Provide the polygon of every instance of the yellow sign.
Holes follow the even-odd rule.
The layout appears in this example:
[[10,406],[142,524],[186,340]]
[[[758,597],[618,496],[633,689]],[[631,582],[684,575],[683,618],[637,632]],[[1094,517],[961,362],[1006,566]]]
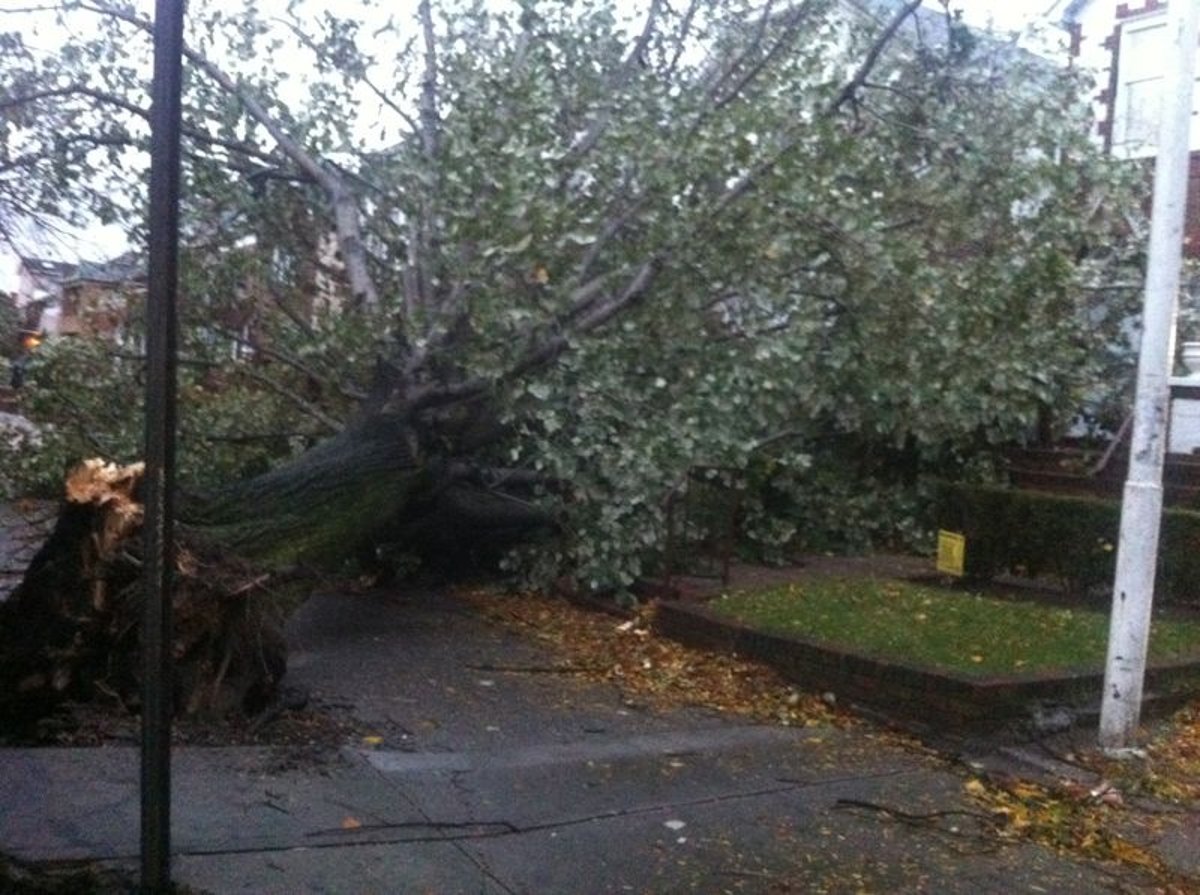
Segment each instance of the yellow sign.
[[938,533],[936,567],[938,572],[962,578],[964,574],[965,550],[966,542],[964,535],[939,529]]

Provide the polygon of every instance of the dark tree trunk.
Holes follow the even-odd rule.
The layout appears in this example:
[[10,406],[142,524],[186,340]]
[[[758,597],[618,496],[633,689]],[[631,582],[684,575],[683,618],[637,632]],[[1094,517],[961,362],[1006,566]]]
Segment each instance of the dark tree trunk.
[[[251,714],[266,706],[276,693],[287,663],[281,622],[305,594],[309,573],[319,568],[345,571],[350,561],[387,576],[381,553],[400,551],[420,555],[425,563],[452,569],[550,526],[548,517],[525,501],[482,483],[478,472],[459,463],[421,458],[411,429],[395,417],[369,416],[279,469],[206,495],[187,495],[180,501],[173,639],[175,666],[174,696],[177,713],[218,715]],[[140,467],[115,468],[91,461],[68,477],[68,496],[54,531],[33,560],[20,586],[0,608],[0,717],[39,716],[65,698],[88,699],[102,695],[136,708],[139,686],[138,637],[141,597]]]

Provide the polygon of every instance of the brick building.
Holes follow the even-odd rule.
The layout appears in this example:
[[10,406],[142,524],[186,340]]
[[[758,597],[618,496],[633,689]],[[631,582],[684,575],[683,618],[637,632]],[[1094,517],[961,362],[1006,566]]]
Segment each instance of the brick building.
[[90,334],[120,337],[131,302],[143,289],[144,274],[136,257],[126,254],[106,262],[81,261],[74,263],[27,256],[20,256],[15,301],[25,330],[50,335],[81,335]]
[[[1165,77],[1164,62],[1169,42],[1165,0],[1060,0],[1051,10],[1068,32],[1071,62],[1097,75],[1098,88],[1094,101],[1097,123],[1096,139],[1115,156],[1146,163],[1148,177],[1155,154]],[[1191,132],[1191,158],[1185,242],[1185,254],[1200,259],[1200,117],[1193,113]],[[1200,87],[1195,92],[1193,109],[1200,109]]]

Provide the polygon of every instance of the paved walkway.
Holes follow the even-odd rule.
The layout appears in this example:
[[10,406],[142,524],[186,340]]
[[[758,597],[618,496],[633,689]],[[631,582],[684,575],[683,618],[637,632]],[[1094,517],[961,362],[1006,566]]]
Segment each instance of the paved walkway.
[[[309,688],[318,701],[353,715],[371,734],[317,760],[283,748],[182,748],[175,754],[174,873],[176,880],[207,892],[465,893],[786,892],[1086,893],[1142,890],[1149,882],[1125,870],[1079,860],[1034,845],[999,841],[963,794],[963,771],[870,731],[753,726],[707,711],[654,712],[626,703],[614,689],[544,670],[555,661],[525,640],[490,625],[450,598],[400,593],[313,598],[291,622],[291,682]],[[137,851],[137,766],[131,747],[89,749],[0,749],[0,841],[2,850],[24,860],[98,859],[131,866]],[[870,808],[863,803],[896,808],[909,818]]]

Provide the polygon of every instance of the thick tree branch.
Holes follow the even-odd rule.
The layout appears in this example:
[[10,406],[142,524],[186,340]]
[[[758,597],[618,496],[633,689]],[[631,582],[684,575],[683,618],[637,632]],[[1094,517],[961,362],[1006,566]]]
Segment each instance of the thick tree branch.
[[290,354],[258,343],[242,336],[238,333],[221,327],[209,326],[208,329],[273,360],[280,362],[321,386],[335,391],[352,400],[361,400],[366,397],[361,391],[332,383],[324,376]]
[[498,387],[518,379],[536,369],[546,366],[568,351],[573,337],[578,337],[598,328],[634,306],[644,297],[661,265],[660,259],[653,258],[642,264],[623,290],[604,301],[595,304],[591,296],[581,296],[580,301],[589,305],[591,309],[580,314],[568,331],[561,331],[534,343],[503,373],[493,378],[478,378],[445,385],[431,385],[416,389],[406,397],[402,411],[409,415],[425,409],[476,399]]
[[[660,259],[654,258],[642,264],[633,278],[621,292],[606,301],[591,307],[574,318],[572,322],[573,335],[581,335],[598,328],[632,307],[642,299],[660,267]],[[569,347],[569,338],[565,333],[551,340],[539,349],[533,351],[506,376],[512,378],[554,359]]]
[[773,447],[783,442],[805,437],[808,433],[802,430],[796,429],[788,429],[773,434],[759,440],[749,447],[749,453],[758,453]]
[[269,377],[256,372],[249,365],[243,364],[237,367],[238,374],[264,386],[289,402],[307,416],[318,422],[334,434],[341,432],[344,427],[343,423],[330,416],[306,399]]
[[[865,84],[884,50],[891,41],[905,20],[915,12],[924,0],[910,0],[892,19],[872,45],[862,63],[834,100],[823,112],[828,116],[832,116],[847,102],[854,98],[858,90]],[[759,160],[752,168],[721,194],[714,204],[713,216],[717,217],[725,213],[731,205],[751,191],[760,179],[778,166],[800,142],[800,126],[792,129],[791,135],[786,135],[772,154]]]
[[626,208],[613,216],[604,226],[600,233],[590,246],[578,264],[575,276],[578,281],[583,282],[590,274],[593,267],[599,260],[604,250],[613,239],[622,232],[649,200],[648,196],[643,195]]
[[415,220],[411,221],[408,245],[407,268],[405,272],[406,302],[410,315],[434,305],[432,265],[436,264],[436,226],[434,221],[433,206],[436,200],[438,175],[437,170],[441,147],[441,124],[438,94],[438,69],[436,36],[430,0],[422,0],[417,7],[423,42],[424,71],[422,75],[419,105],[419,138],[427,176],[433,187],[421,195]]
[[695,15],[700,5],[700,0],[690,0],[687,10],[683,16],[678,30],[675,36],[675,49],[663,77],[669,81],[674,75],[686,47],[687,40],[690,34]]
[[[332,208],[339,245],[352,293],[356,302],[372,309],[380,304],[377,290],[369,269],[358,207],[352,194],[343,181],[332,169],[315,158],[295,140],[257,98],[239,87],[226,72],[186,44],[183,50],[186,59],[202,71],[230,95],[237,98],[251,118],[264,128],[286,156],[324,190]],[[102,2],[80,4],[80,8],[124,22],[152,34],[154,25],[149,20],[124,9],[119,9]]]
[[273,284],[268,282],[265,288],[272,302],[289,321],[308,338],[312,339],[316,337],[316,333],[313,327],[304,317],[291,307],[289,303],[279,289]]
[[[84,96],[125,111],[146,121],[150,120],[150,110],[117,95],[81,84],[73,84],[68,86],[49,88],[8,98],[0,102],[0,112],[36,101],[75,95]],[[272,164],[278,163],[277,158],[251,144],[221,138],[185,124],[181,129],[182,134],[194,140],[222,148],[234,153]]]
[[769,0],[758,20],[754,35],[748,44],[736,55],[717,71],[717,76],[707,88],[707,94],[710,99],[715,99],[720,93],[725,83],[750,55],[758,50],[765,38],[766,32],[772,18],[772,10],[775,0]]
[[422,148],[427,162],[434,163],[440,151],[441,126],[438,103],[437,44],[431,8],[429,0],[421,0],[418,9],[424,43],[424,70],[421,85],[420,116]]
[[[611,96],[624,88],[639,66],[643,65],[647,48],[654,33],[655,25],[661,13],[662,0],[652,0],[642,31],[626,55],[609,80],[608,92]],[[568,169],[591,151],[599,141],[608,125],[611,115],[606,111],[598,114],[579,140],[572,145],[564,160]],[[565,184],[568,175],[564,173],[561,183]]]
[[903,24],[921,5],[924,0],[911,0],[898,10],[873,44],[857,70],[831,103],[826,110],[827,115],[834,115],[847,103],[853,100],[858,92],[869,78],[882,53]]
[[732,101],[744,95],[748,87],[766,68],[794,46],[812,6],[812,2],[806,2],[794,7],[781,16],[784,26],[783,32],[757,62],[749,67],[732,87],[722,93],[719,97],[714,96],[713,105],[714,109],[720,109]]
[[[682,141],[683,145],[688,145],[712,116],[738,97],[743,96],[768,66],[788,49],[794,46],[802,25],[813,7],[812,0],[807,0],[796,6],[777,14],[770,13],[774,0],[770,0],[759,19],[754,35],[750,42],[727,63],[718,70],[716,78],[705,89],[709,101],[694,118]],[[743,75],[733,87],[723,90],[726,83],[754,54],[759,52],[766,37],[767,28],[773,22],[783,22],[785,31],[762,55],[758,62],[747,66]]]
[[[363,70],[355,73],[358,80],[372,92],[381,103],[403,120],[414,134],[419,133],[419,126],[412,116],[391,98],[369,75]],[[324,50],[303,29],[292,12],[288,18],[272,18],[288,28],[295,38],[308,48],[317,57],[336,67],[336,61],[328,58]],[[411,39],[408,45],[399,55],[404,56],[412,43]]]
[[587,313],[605,297],[605,288],[613,275],[607,274],[602,274],[576,289],[572,294],[570,303],[567,308],[555,318],[555,328],[562,329],[570,326],[578,319]]
[[63,8],[63,4],[59,3],[35,5],[21,7],[7,7],[0,10],[0,14],[11,15],[16,15],[36,13],[61,11]]

